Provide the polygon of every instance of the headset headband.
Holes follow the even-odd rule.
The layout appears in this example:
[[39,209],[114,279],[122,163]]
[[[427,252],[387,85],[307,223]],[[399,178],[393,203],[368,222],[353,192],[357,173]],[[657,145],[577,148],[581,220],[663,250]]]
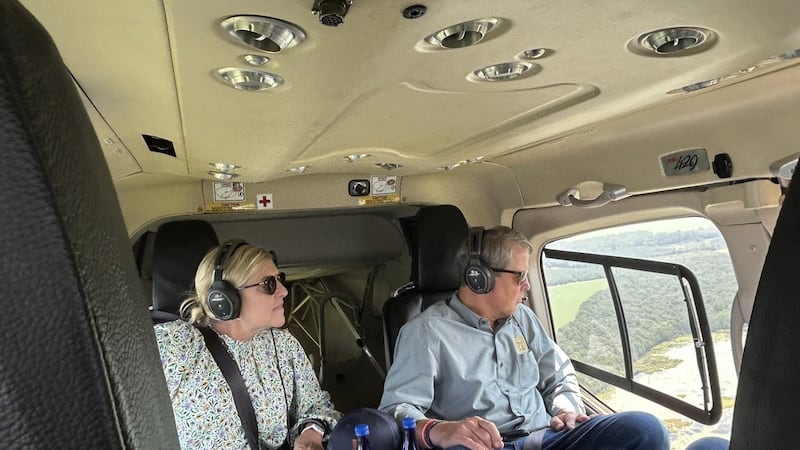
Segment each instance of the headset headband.
[[474,227],[470,228],[469,243],[469,251],[470,257],[480,257],[482,249],[482,241],[484,230],[482,227]]
[[243,240],[232,240],[224,243],[220,250],[215,264],[214,275],[214,280],[217,281],[222,280],[223,271],[227,266],[228,261],[238,248],[248,243]]

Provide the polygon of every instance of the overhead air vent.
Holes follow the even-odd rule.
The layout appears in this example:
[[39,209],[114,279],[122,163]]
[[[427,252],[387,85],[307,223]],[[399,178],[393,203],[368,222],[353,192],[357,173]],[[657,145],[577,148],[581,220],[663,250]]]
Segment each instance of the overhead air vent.
[[427,7],[423,5],[418,4],[407,7],[403,10],[402,14],[404,18],[409,19],[416,19],[422,17],[427,11]]
[[532,68],[538,69],[540,66],[530,63],[517,61],[513,61],[486,66],[471,73],[468,77],[471,81],[483,81],[492,82],[509,81],[532,75],[537,71]]
[[261,66],[267,64],[270,60],[270,58],[264,55],[248,54],[242,57],[244,61],[253,66]]
[[150,151],[167,155],[174,157],[176,157],[176,153],[175,151],[173,142],[169,140],[162,138],[150,135],[143,134],[142,136],[147,146]]
[[533,48],[524,51],[516,55],[516,59],[525,60],[531,60],[540,59],[550,55],[555,52],[551,49],[543,48]]
[[236,89],[241,90],[253,91],[264,90],[277,87],[284,83],[284,79],[278,75],[263,71],[252,69],[245,69],[228,67],[220,69],[214,72],[217,78],[224,83]]
[[304,41],[306,36],[302,29],[293,24],[271,17],[248,15],[228,17],[221,22],[221,26],[233,39],[259,50],[271,53],[278,53],[284,50],[298,45]]
[[480,43],[486,36],[498,23],[498,19],[494,18],[485,18],[460,23],[440,30],[426,37],[425,41],[430,44],[445,49],[454,49],[468,47]]
[[709,49],[715,41],[716,35],[713,31],[700,27],[681,26],[655,30],[643,34],[636,38],[629,41],[628,46],[629,50],[640,55],[665,57],[674,56],[682,56],[697,53]]

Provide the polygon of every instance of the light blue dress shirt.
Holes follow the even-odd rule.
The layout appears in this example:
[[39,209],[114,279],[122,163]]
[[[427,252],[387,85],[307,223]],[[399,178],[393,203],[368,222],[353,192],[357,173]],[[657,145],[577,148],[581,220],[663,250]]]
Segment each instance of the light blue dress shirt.
[[427,417],[448,420],[458,420],[477,415],[493,422],[501,433],[517,429],[532,431],[549,427],[551,416],[563,410],[585,413],[573,366],[569,358],[547,335],[531,309],[523,304],[493,332],[489,322],[468,309],[454,292],[448,301],[434,304],[401,328],[396,344],[394,361],[387,375],[380,409],[400,420],[404,417],[412,417],[418,420]]

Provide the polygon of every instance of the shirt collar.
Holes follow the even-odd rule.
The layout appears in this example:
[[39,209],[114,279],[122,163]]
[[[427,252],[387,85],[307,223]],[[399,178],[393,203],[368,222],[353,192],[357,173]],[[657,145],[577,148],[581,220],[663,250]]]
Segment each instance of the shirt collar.
[[[458,291],[455,291],[450,297],[447,302],[451,309],[468,325],[479,330],[493,332],[491,323],[483,317],[478,315],[464,304],[461,301],[458,297]],[[498,329],[502,327],[505,323],[509,321],[509,317],[504,319],[499,319],[500,326]]]
[[[461,302],[456,291],[452,294],[447,303],[451,308],[467,325],[480,330],[492,332],[492,324],[486,319],[474,312]],[[510,318],[504,318],[497,321],[499,325],[497,328],[498,330],[508,322]]]

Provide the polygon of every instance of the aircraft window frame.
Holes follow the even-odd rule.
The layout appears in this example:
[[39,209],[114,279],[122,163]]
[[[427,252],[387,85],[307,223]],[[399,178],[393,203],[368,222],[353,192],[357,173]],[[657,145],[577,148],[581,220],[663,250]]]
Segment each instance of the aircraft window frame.
[[[697,278],[688,268],[679,264],[633,258],[560,250],[545,247],[542,254],[543,258],[571,261],[602,266],[611,295],[616,315],[624,361],[625,373],[623,377],[574,358],[573,363],[577,371],[660,404],[705,425],[712,425],[718,422],[722,414],[722,396],[710,328]],[[678,398],[635,381],[628,327],[625,317],[624,307],[613,271],[614,267],[675,276],[682,287],[682,294],[687,306],[687,315],[696,353],[704,400],[702,409]],[[546,276],[543,272],[544,277],[546,286]]]

